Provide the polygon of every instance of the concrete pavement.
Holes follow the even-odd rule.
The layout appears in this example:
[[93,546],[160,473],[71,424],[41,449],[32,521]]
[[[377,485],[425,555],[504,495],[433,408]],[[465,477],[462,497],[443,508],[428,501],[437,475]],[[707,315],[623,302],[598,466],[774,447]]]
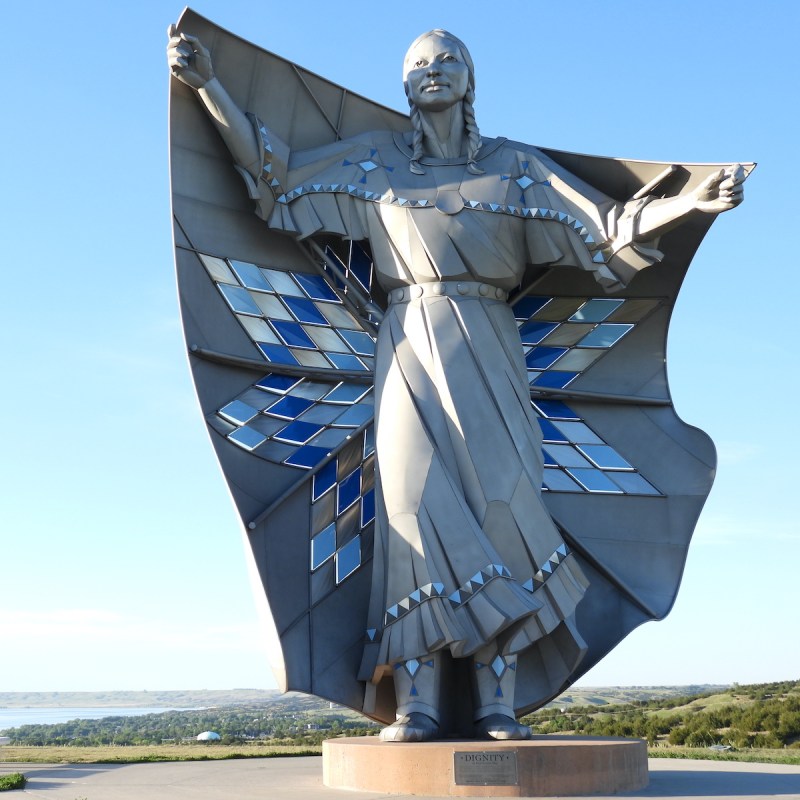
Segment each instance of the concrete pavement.
[[[216,761],[111,765],[84,764],[66,765],[31,765],[0,763],[0,774],[23,771],[29,782],[24,790],[4,795],[9,800],[18,797],[48,800],[207,800],[377,800],[390,797],[394,800],[432,800],[421,796],[379,794],[328,789],[321,784],[321,757],[277,758]],[[648,789],[614,796],[630,798],[702,798],[748,800],[800,798],[800,766],[666,759],[650,759],[650,784]],[[601,795],[581,800],[601,800]]]

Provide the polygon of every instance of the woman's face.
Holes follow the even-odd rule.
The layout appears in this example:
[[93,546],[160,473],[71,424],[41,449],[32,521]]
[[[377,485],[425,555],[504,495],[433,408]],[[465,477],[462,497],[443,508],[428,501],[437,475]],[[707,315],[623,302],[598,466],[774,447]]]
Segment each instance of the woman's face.
[[463,100],[467,91],[469,80],[469,69],[462,56],[459,47],[451,40],[437,36],[429,36],[418,43],[408,52],[404,65],[404,75],[409,98],[420,110],[433,111],[444,110]]

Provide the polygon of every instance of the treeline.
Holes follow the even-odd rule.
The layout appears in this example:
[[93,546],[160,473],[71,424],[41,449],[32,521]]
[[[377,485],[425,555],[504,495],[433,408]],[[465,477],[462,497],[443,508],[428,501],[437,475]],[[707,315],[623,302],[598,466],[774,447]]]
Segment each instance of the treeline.
[[222,743],[236,744],[245,742],[266,741],[272,744],[305,745],[318,745],[323,739],[341,735],[356,736],[377,732],[380,728],[350,712],[323,714],[275,712],[272,708],[261,705],[248,705],[213,709],[174,711],[136,716],[121,716],[92,720],[78,720],[48,725],[25,725],[5,731],[13,745],[37,746],[54,745],[85,746],[110,745],[148,745],[195,740],[200,732],[213,731],[220,735]]
[[797,681],[732,688],[731,702],[704,706],[703,701],[716,696],[712,693],[603,707],[601,711],[591,706],[572,708],[568,713],[552,708],[544,709],[523,719],[537,734],[570,733],[585,735],[634,737],[646,739],[651,746],[659,743],[692,747],[706,747],[714,745],[725,745],[740,749],[753,747],[764,748],[800,747],[800,685]]
[[[619,704],[548,707],[522,719],[536,734],[567,733],[586,735],[634,737],[646,739],[650,745],[679,745],[691,747],[726,745],[736,748],[800,748],[800,682],[789,682],[733,687],[724,693],[712,692]],[[97,720],[78,720],[52,725],[27,725],[5,731],[14,745],[42,746],[149,745],[195,740],[199,733],[210,730],[220,734],[222,743],[262,742],[300,746],[318,745],[326,738],[376,734],[381,727],[348,710],[338,707],[320,709],[323,703],[315,698],[299,695],[267,703],[176,711],[128,717],[109,717]]]

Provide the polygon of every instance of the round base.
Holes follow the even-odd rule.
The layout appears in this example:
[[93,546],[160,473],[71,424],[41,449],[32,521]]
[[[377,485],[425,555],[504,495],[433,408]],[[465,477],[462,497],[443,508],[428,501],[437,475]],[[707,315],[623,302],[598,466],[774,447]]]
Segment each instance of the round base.
[[446,797],[523,797],[610,794],[641,789],[648,785],[647,751],[645,741],[629,739],[567,736],[539,736],[527,741],[496,741],[450,740],[421,743],[402,743],[382,742],[376,737],[332,739],[323,742],[323,782],[327,787],[395,794],[412,794]]

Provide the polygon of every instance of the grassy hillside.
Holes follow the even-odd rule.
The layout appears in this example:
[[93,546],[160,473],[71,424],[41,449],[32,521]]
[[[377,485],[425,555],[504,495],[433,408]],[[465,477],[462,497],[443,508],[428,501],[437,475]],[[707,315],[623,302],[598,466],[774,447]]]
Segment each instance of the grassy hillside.
[[732,687],[725,690],[616,704],[566,705],[557,703],[524,718],[536,733],[568,733],[608,736],[632,736],[646,739],[651,746],[728,747],[739,749],[748,748],[789,748],[800,750],[800,681],[786,681],[780,683]]

